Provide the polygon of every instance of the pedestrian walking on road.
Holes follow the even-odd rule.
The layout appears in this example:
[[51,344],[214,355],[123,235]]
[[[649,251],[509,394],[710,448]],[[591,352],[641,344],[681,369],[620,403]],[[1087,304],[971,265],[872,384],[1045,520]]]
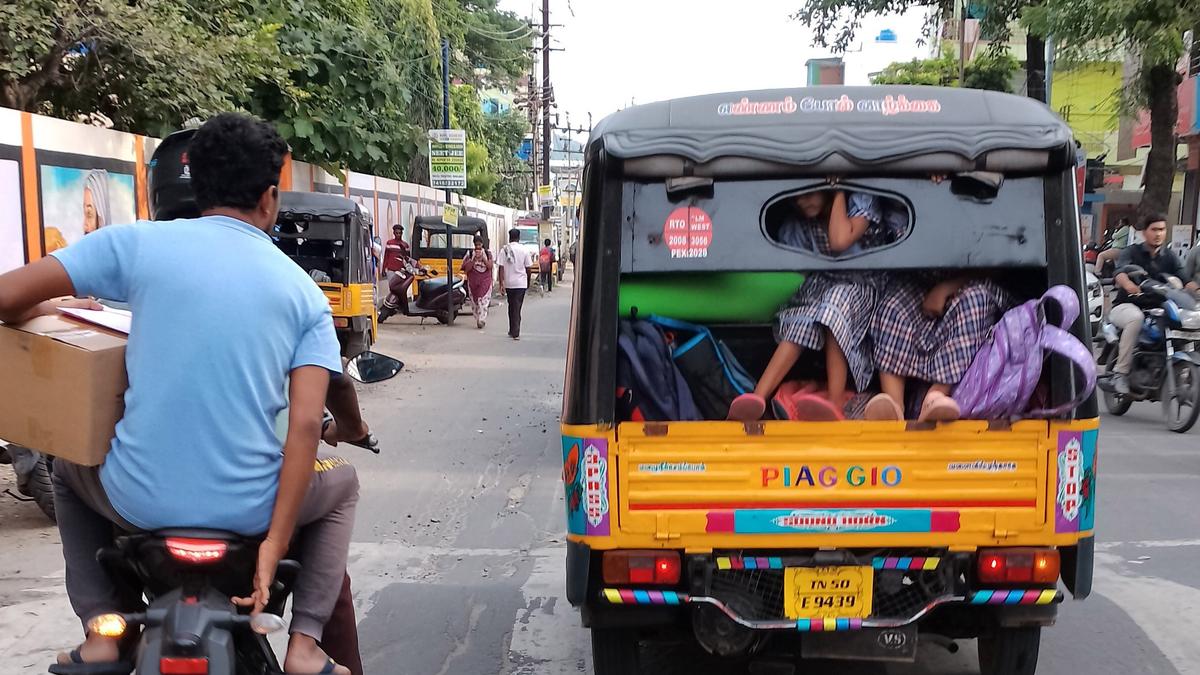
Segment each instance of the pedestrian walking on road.
[[491,252],[485,249],[482,237],[474,236],[474,250],[465,256],[461,269],[467,278],[469,293],[477,326],[480,330],[485,328],[492,289],[494,264]]
[[509,335],[513,340],[520,340],[521,312],[529,281],[529,271],[533,263],[531,254],[520,242],[520,229],[513,228],[509,232],[509,243],[501,250],[500,261],[500,279],[501,289],[505,291],[508,299]]
[[553,269],[555,258],[555,254],[552,248],[550,239],[545,239],[543,247],[539,254],[539,272],[540,282],[543,288],[547,292],[552,291],[553,281]]

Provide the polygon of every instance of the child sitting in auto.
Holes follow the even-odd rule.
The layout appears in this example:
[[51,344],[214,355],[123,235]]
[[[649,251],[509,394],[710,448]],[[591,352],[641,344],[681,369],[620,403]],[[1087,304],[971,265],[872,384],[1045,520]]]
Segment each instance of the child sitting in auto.
[[[731,403],[728,419],[752,422],[763,417],[769,395],[789,419],[817,421],[842,419],[849,376],[853,377],[856,390],[864,391],[873,376],[873,363],[867,337],[883,274],[864,271],[829,271],[810,274],[790,302],[776,316],[775,334],[778,346],[753,393],[742,394]],[[805,193],[794,198],[795,212],[789,215],[778,230],[778,243],[835,258],[844,257],[895,241],[897,235],[884,221],[879,200],[872,195],[841,190],[824,190]],[[784,380],[805,350],[824,350],[827,375],[826,392],[819,393]]]
[[976,354],[987,339],[991,329],[1013,302],[1008,292],[992,280],[933,273],[916,273],[910,276],[893,278],[874,312],[870,330],[873,346],[875,367],[879,370],[881,391],[867,403],[863,417],[873,420],[904,420],[905,387],[909,379],[930,384],[918,414],[918,421],[951,421],[960,418],[960,408],[949,394],[969,368]]

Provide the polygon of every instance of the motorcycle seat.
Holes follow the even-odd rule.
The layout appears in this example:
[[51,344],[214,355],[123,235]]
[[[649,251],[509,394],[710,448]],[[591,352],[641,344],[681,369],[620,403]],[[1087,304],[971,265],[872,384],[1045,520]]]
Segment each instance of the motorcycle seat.
[[171,538],[195,539],[232,542],[260,542],[263,537],[259,536],[248,537],[232,532],[222,530],[195,528],[175,528],[159,530],[150,533],[155,537],[164,539]]

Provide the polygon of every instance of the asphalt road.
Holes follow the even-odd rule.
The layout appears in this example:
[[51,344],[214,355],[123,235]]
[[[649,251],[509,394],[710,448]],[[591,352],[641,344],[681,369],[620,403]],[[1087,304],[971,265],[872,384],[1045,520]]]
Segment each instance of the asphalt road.
[[[554,674],[590,672],[590,639],[563,595],[564,511],[559,480],[561,461],[557,431],[569,304],[567,288],[527,301],[524,333],[519,343],[505,338],[504,306],[496,308],[486,331],[477,331],[468,317],[451,329],[402,317],[386,323],[378,350],[402,358],[408,365],[395,380],[362,388],[363,406],[385,450],[379,457],[351,447],[342,452],[357,465],[363,486],[351,563],[367,670],[373,675]],[[1098,523],[1101,543],[1093,598],[1063,604],[1058,625],[1044,633],[1040,673],[1050,675],[1153,673],[1200,673],[1200,523],[1195,511],[1200,492],[1200,429],[1181,436],[1164,430],[1157,405],[1139,404],[1124,418],[1105,417],[1102,425]],[[64,598],[57,536],[32,506],[0,495],[0,675],[44,672],[54,650],[74,644],[78,629]],[[806,673],[976,674],[974,645],[967,640],[956,655],[926,642],[914,666],[817,665]],[[11,470],[0,466],[1,489],[11,486]]]

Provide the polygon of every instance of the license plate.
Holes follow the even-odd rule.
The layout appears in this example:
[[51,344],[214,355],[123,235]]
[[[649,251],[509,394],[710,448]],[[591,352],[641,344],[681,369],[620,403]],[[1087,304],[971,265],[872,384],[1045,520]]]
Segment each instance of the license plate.
[[868,618],[872,609],[873,583],[874,568],[868,566],[837,566],[810,568],[789,568],[785,570],[784,608],[786,616],[791,619],[859,618]]

